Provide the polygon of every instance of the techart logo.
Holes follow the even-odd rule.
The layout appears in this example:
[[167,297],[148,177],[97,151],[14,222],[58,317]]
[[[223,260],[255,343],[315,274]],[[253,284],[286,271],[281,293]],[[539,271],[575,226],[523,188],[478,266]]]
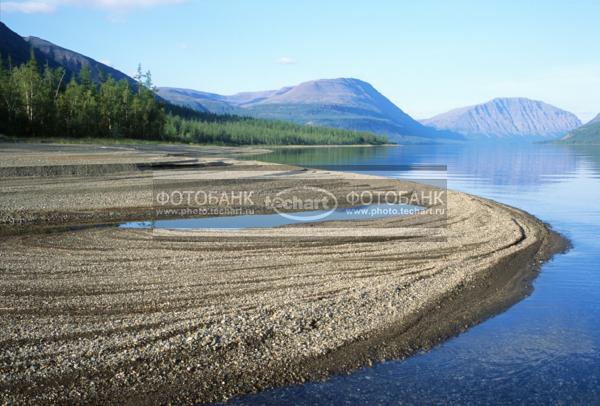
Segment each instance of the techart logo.
[[268,197],[265,201],[265,206],[272,209],[280,215],[288,219],[296,221],[316,221],[324,219],[333,213],[338,208],[338,202],[336,196],[323,188],[305,186],[286,189],[277,193],[273,198]]

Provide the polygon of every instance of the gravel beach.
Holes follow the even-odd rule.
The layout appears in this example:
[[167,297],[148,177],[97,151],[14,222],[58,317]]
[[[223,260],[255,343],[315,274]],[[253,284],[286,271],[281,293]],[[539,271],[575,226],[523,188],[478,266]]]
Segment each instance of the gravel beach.
[[[154,217],[152,189],[156,177],[192,180],[227,174],[244,185],[257,171],[282,171],[276,165],[235,159],[245,149],[208,147],[112,147],[0,144],[0,397],[3,404],[68,403],[189,404],[222,401],[233,396],[347,372],[383,359],[400,358],[428,348],[499,312],[527,295],[540,265],[568,243],[535,217],[517,209],[463,193],[448,191],[445,217],[429,214],[354,222],[343,228],[334,223],[251,230],[235,235],[228,231],[124,229],[113,225],[121,222]],[[370,183],[370,179],[342,173],[328,173],[323,186],[341,196],[352,182]],[[292,167],[281,182],[289,182],[324,175],[316,170],[294,171]],[[388,184],[418,192],[432,187],[388,179]]]

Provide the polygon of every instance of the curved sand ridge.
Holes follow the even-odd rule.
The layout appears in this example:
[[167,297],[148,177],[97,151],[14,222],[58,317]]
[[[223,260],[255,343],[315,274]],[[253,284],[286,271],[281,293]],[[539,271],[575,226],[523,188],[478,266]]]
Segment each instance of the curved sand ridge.
[[[566,244],[537,219],[517,209],[462,193],[449,192],[447,222],[441,227],[439,217],[424,215],[352,223],[355,234],[344,233],[329,224],[279,229],[251,231],[233,239],[230,232],[133,230],[108,227],[5,236],[0,239],[0,394],[7,403],[52,402],[186,403],[216,401],[240,394],[345,372],[376,360],[407,355],[430,346],[503,309],[526,295],[539,264]],[[58,199],[53,178],[6,178],[1,183],[12,194],[2,194],[1,208],[6,219],[15,200],[23,202],[18,214],[33,224],[42,207],[59,213],[62,221],[100,220],[147,212],[140,198],[144,176],[136,174],[124,176],[112,174],[110,179],[62,178],[60,184],[71,193]],[[402,187],[427,188],[421,185],[404,183]]]

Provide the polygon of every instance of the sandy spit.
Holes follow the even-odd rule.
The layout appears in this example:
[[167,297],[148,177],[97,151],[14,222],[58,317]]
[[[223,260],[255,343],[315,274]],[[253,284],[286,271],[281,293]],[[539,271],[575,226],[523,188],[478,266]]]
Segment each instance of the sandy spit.
[[[0,149],[3,175],[0,181],[0,317],[0,398],[4,404],[71,403],[189,404],[224,400],[237,395],[325,377],[384,359],[403,357],[427,348],[508,307],[528,294],[539,266],[568,244],[539,220],[520,210],[463,193],[449,192],[446,216],[430,214],[352,223],[343,229],[331,224],[249,231],[233,238],[231,232],[128,229],[97,225],[152,216],[152,181],[157,177],[191,181],[214,178],[218,165],[255,166],[249,171],[222,171],[243,184],[259,169],[269,172],[274,166],[256,162],[244,163],[210,150],[210,154],[126,149],[120,151],[81,147],[76,151],[51,146],[19,145]],[[290,170],[283,181],[272,180],[268,187],[278,189],[288,182],[319,182],[341,197],[352,184],[372,182],[352,175]],[[430,187],[413,183],[388,180],[390,185],[417,192]]]

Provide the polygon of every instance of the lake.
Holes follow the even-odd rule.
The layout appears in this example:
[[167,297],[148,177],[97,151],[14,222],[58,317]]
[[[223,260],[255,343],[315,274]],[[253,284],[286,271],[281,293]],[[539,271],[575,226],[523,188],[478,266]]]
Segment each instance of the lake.
[[[349,147],[281,149],[252,159],[303,165],[447,165],[447,187],[489,198],[520,208],[538,217],[571,240],[573,247],[568,253],[559,255],[545,265],[535,282],[532,294],[505,312],[488,320],[426,353],[417,354],[405,360],[391,360],[360,369],[347,376],[336,376],[324,381],[286,387],[233,399],[229,405],[285,404],[304,405],[469,404],[600,404],[600,148],[529,144],[501,145],[432,145],[397,147]],[[412,179],[430,179],[441,174],[410,170],[386,175]]]

